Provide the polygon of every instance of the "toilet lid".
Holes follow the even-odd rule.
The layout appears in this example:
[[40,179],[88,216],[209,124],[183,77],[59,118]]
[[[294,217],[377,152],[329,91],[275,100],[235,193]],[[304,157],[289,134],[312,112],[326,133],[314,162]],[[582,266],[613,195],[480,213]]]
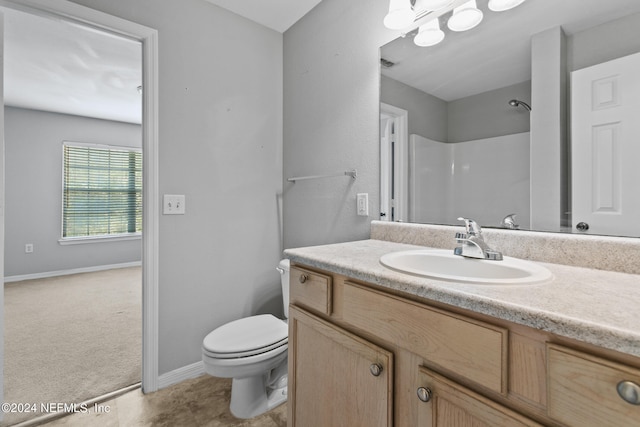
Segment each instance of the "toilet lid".
[[288,338],[288,325],[283,321],[270,314],[265,314],[248,317],[233,321],[222,326],[216,329],[207,335],[203,342],[203,346],[206,351],[212,354],[227,355],[229,356],[242,355],[246,353],[254,353],[286,343]]

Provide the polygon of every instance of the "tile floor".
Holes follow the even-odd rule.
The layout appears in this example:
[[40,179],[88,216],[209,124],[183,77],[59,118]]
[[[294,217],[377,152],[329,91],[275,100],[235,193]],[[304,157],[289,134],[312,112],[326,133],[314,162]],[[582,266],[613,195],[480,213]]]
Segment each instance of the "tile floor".
[[140,426],[159,427],[167,426],[178,427],[286,427],[286,403],[267,413],[250,420],[240,420],[233,417],[228,409],[231,390],[231,380],[216,378],[206,375],[185,381],[170,387],[145,395],[138,389],[97,405],[103,412],[97,413],[92,410],[85,414],[77,413],[43,424],[48,427],[60,426],[73,427],[136,427]]

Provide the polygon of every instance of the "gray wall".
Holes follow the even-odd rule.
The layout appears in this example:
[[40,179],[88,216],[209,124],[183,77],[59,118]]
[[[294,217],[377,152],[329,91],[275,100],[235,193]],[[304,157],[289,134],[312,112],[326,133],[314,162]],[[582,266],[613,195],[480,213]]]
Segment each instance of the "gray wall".
[[73,0],[77,3],[157,29],[159,49],[159,194],[186,194],[186,215],[160,216],[159,234],[159,374],[166,373],[201,360],[202,339],[210,331],[228,321],[259,312],[271,311],[282,314],[280,277],[275,269],[281,257],[281,223],[279,214],[282,189],[282,35],[201,0]]
[[531,95],[531,82],[527,81],[448,102],[421,91],[415,88],[381,75],[380,101],[407,110],[409,134],[415,134],[441,142],[461,142],[527,132],[531,129],[529,113],[522,107],[516,108],[509,106],[508,101],[515,98],[530,103]]
[[[370,220],[378,219],[379,207],[379,67],[379,47],[397,36],[380,24],[388,10],[388,1],[352,0],[323,0],[320,4],[284,33],[284,177],[285,181],[284,216],[284,247],[295,247],[369,238]],[[340,172],[353,168],[358,169],[358,178],[354,181],[347,177],[341,177],[293,183],[285,182],[288,177]],[[356,216],[356,195],[359,191],[369,193],[369,217]]]
[[[62,190],[62,141],[82,142],[141,147],[141,129],[139,125],[17,108],[5,107],[5,199],[6,203],[5,220],[5,276],[17,276],[139,261],[141,257],[141,240],[103,242],[61,246],[58,242],[61,236]],[[25,243],[34,244],[34,253],[25,254]]]
[[408,111],[408,128],[409,134],[416,134],[434,140],[447,143],[448,139],[447,121],[448,121],[447,107],[448,103],[441,99],[426,93],[415,88],[385,76],[381,76],[380,93],[380,101]]
[[452,101],[448,103],[448,142],[461,142],[527,132],[530,130],[530,113],[522,107],[515,108],[509,105],[508,101],[512,99],[518,99],[531,105],[531,81],[520,83]]
[[572,35],[567,38],[567,66],[570,71],[576,70],[635,53],[640,52],[640,37],[638,37],[638,28],[640,28],[640,14],[633,14]]

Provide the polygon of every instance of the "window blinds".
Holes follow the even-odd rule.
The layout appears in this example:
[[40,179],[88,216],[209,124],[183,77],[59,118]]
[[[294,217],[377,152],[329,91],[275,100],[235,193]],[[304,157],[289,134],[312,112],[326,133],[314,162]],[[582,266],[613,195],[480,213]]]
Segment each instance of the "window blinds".
[[137,150],[113,147],[74,145],[66,143],[63,146],[63,214],[62,237],[69,238],[117,235],[142,232],[142,153]]

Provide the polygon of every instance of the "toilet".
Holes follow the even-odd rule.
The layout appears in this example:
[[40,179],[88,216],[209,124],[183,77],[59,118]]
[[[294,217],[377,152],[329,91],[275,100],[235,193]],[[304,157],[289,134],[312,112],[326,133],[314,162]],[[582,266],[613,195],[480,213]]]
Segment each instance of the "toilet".
[[[203,352],[202,357],[206,373],[212,376],[233,379],[231,395],[230,410],[235,417],[245,419],[255,417],[276,407],[287,400],[287,369],[288,325],[286,320],[282,320],[270,314],[262,314],[239,319],[221,326],[209,333],[203,340]],[[285,319],[288,318],[290,260],[281,260],[277,269],[281,275],[281,280]]]

